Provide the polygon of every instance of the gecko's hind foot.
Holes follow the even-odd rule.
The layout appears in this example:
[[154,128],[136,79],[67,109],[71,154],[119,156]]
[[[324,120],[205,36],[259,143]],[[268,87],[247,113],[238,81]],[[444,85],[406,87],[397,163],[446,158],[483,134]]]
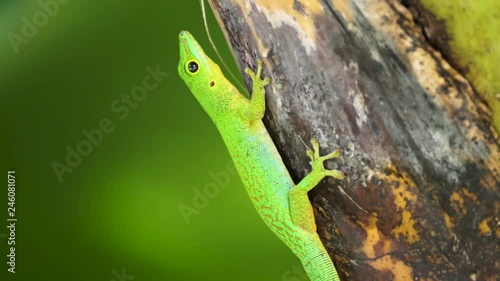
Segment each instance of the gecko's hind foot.
[[312,172],[319,173],[325,176],[329,176],[333,177],[337,179],[343,179],[344,175],[341,171],[337,170],[328,170],[324,168],[324,161],[331,159],[337,158],[341,155],[341,151],[338,149],[336,149],[332,152],[324,156],[320,156],[319,151],[319,144],[317,139],[313,138],[312,137],[311,142],[313,149],[308,149],[307,154],[311,160]]
[[257,71],[256,73],[254,72],[249,68],[245,68],[245,73],[247,73],[251,78],[252,79],[254,88],[262,88],[270,83],[270,78],[268,77],[263,78],[265,79],[260,79],[262,70],[262,60],[260,59],[258,59],[257,64]]

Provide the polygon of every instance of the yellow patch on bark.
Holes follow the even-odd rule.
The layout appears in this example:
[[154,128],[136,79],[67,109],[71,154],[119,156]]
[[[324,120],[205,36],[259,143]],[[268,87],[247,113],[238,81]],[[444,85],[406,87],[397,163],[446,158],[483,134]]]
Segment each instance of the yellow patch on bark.
[[332,3],[336,10],[338,10],[343,17],[349,22],[352,22],[354,19],[354,14],[351,5],[351,1],[345,0],[332,0]]
[[415,222],[416,222],[411,212],[411,208],[410,204],[416,205],[418,198],[415,192],[416,190],[416,186],[412,179],[404,172],[398,173],[395,166],[391,165],[387,169],[394,172],[387,176],[387,182],[393,183],[393,187],[391,191],[395,199],[394,201],[397,211],[401,213],[401,224],[393,229],[393,232],[397,237],[402,238],[409,243],[412,244],[420,240],[420,236],[414,226]]
[[316,15],[324,15],[323,8],[319,1],[296,1],[292,0],[280,1],[274,1],[255,0],[251,1],[238,1],[240,6],[244,9],[245,14],[248,17],[253,9],[252,4],[255,5],[256,10],[262,13],[270,24],[274,30],[284,26],[292,27],[296,32],[299,39],[307,54],[311,54],[316,48],[316,29],[314,21],[311,19]]
[[368,262],[371,266],[379,271],[389,271],[393,274],[395,278],[394,280],[409,281],[413,280],[412,277],[412,268],[404,263],[400,260],[395,259],[390,256],[384,256],[380,258],[373,261]]
[[464,206],[464,198],[457,192],[453,192],[450,197],[450,201],[452,206],[455,210],[458,213],[462,215],[466,215],[467,211],[467,210]]
[[474,204],[479,204],[479,201],[477,200],[477,196],[474,194],[470,192],[466,188],[462,188],[462,191],[464,195],[465,196],[471,199]]
[[479,225],[479,233],[480,235],[489,236],[492,234],[492,230],[488,223],[493,219],[491,217],[483,219]]
[[454,226],[454,224],[451,220],[450,216],[447,213],[443,212],[444,218],[445,223],[447,228],[450,230],[452,230]]
[[461,188],[461,189],[453,192],[450,197],[450,201],[452,206],[458,214],[465,215],[467,214],[467,209],[465,206],[465,202],[466,200],[471,202],[475,204],[475,205],[479,205],[480,203],[478,200],[476,195],[470,192],[465,188]]
[[393,246],[392,241],[382,236],[379,230],[376,225],[378,218],[374,217],[370,217],[368,223],[366,224],[360,221],[356,222],[364,229],[366,233],[367,237],[364,241],[361,250],[368,258],[375,258],[378,256],[382,255],[391,251]]

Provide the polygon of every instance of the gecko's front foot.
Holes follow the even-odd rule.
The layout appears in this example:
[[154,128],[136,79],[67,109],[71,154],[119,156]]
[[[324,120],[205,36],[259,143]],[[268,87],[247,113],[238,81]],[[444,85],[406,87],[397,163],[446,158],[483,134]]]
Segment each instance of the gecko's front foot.
[[313,147],[313,150],[308,149],[307,154],[311,160],[312,172],[310,173],[318,173],[323,176],[329,176],[333,177],[337,179],[344,179],[344,175],[341,171],[337,170],[328,170],[324,168],[324,161],[331,159],[338,158],[341,154],[341,152],[338,148],[329,154],[322,156],[319,155],[319,145],[318,140],[314,138],[310,140]]
[[261,74],[262,70],[262,60],[258,58],[257,64],[258,62],[257,71],[255,74],[249,67],[245,68],[245,73],[247,73],[251,78],[253,82],[253,87],[255,92],[255,89],[262,89],[271,82],[269,77],[265,77],[264,79],[260,79]]

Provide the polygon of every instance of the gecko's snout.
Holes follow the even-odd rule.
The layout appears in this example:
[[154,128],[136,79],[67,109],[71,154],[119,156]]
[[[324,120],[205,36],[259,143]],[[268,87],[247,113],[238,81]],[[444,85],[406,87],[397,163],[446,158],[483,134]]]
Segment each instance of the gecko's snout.
[[180,41],[189,42],[189,41],[193,41],[194,39],[190,33],[187,31],[183,30],[179,32],[179,36],[178,36]]
[[197,60],[199,64],[204,64],[202,62],[206,60],[206,56],[198,42],[195,39],[188,31],[183,30],[179,34],[179,40],[181,52],[181,59],[185,60],[192,59]]
[[188,41],[189,37],[189,32],[183,30],[181,31],[180,32],[178,36],[179,40],[179,41],[181,45],[186,44],[189,40]]

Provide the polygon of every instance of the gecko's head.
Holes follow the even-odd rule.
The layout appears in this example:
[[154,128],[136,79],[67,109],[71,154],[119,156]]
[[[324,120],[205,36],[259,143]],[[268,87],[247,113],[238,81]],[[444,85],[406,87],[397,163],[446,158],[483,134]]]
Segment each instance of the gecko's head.
[[180,51],[180,59],[178,67],[178,74],[184,81],[203,107],[208,111],[214,106],[218,99],[217,96],[220,91],[216,91],[218,82],[221,82],[222,73],[218,65],[213,62],[205,53],[199,44],[189,32],[185,31],[181,31],[179,35]]

